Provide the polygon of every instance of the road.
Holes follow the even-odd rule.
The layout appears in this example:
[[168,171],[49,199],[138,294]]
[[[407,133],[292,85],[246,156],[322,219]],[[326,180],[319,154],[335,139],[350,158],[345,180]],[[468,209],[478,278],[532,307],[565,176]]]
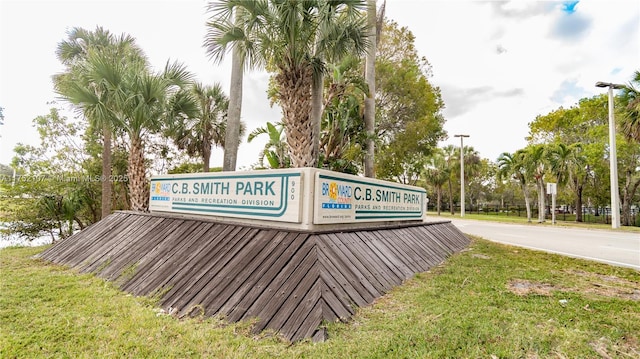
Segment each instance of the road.
[[627,232],[608,230],[545,226],[510,224],[451,218],[452,223],[464,233],[481,237],[485,239],[500,243],[507,244],[564,255],[607,263],[612,265],[628,267],[640,270],[640,234]]

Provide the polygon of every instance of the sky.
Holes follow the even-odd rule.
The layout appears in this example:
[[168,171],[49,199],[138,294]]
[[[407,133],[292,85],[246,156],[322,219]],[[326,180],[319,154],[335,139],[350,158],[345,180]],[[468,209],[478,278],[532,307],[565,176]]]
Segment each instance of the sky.
[[[387,0],[386,17],[413,31],[417,52],[431,63],[433,76],[429,80],[440,89],[446,107],[443,112],[448,139],[439,145],[461,145],[455,134],[467,134],[463,145],[471,146],[484,158],[495,161],[502,152],[513,152],[525,146],[529,122],[562,106],[566,108],[576,105],[581,98],[594,96],[607,91],[594,86],[597,81],[627,84],[640,66],[640,0],[590,0],[563,2],[516,0],[511,1],[431,0]],[[99,25],[115,34],[127,33],[134,37],[157,71],[169,60],[182,62],[204,84],[220,83],[228,94],[230,74],[230,63],[215,64],[208,58],[202,45],[206,31],[206,1],[96,0],[0,0],[0,107],[4,108],[4,125],[0,126],[0,163],[9,164],[13,155],[13,149],[17,143],[38,144],[38,136],[31,123],[34,118],[48,113],[54,99],[63,104],[53,91],[52,76],[64,69],[54,54],[57,44],[67,38],[67,33],[73,26],[93,30]],[[266,92],[269,75],[261,70],[245,73],[242,118],[249,131],[282,118],[278,106],[270,107]],[[246,169],[255,162],[266,140],[259,137],[250,144],[243,140],[238,153],[238,169]],[[218,149],[212,155],[211,166],[222,166],[222,151]]]

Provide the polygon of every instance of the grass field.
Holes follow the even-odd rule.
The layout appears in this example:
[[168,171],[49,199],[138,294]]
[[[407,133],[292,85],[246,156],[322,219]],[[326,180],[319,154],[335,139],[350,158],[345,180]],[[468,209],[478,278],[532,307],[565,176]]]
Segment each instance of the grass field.
[[347,323],[327,323],[329,340],[322,343],[301,342],[290,344],[272,333],[251,334],[251,322],[228,324],[221,318],[192,318],[180,320],[162,313],[152,299],[135,297],[122,292],[109,282],[31,258],[44,248],[8,248],[0,250],[0,358],[103,358],[107,357],[158,358],[210,357],[215,358],[599,358],[640,358],[640,272],[628,269],[501,245],[474,238],[468,250],[452,256],[441,266],[417,275],[378,300],[371,306],[362,309]]
[[[489,214],[465,213],[464,219],[482,220],[487,221],[509,223],[526,224],[536,226],[564,226],[581,228],[600,229],[611,230],[611,224],[587,222],[575,222],[575,220],[562,220],[561,216],[556,217],[556,224],[553,224],[551,220],[547,219],[544,223],[537,223],[537,217],[532,218],[532,222],[527,222],[527,218],[522,216],[519,217],[514,215],[509,216],[502,214]],[[427,216],[432,219],[441,218],[447,220],[453,218],[461,218],[459,212],[452,215],[448,212],[443,212],[438,216],[436,212],[428,212]],[[640,233],[640,227],[632,226],[622,226],[616,230],[620,231]]]

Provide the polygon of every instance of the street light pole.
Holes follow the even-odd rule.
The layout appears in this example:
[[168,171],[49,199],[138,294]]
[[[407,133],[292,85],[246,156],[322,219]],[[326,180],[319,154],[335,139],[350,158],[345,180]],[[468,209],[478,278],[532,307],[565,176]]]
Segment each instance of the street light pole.
[[464,217],[465,213],[465,193],[464,170],[464,152],[463,139],[466,137],[470,137],[469,135],[463,134],[457,134],[459,135],[454,135],[454,137],[460,137],[461,144],[460,147],[460,152],[461,174],[461,208],[460,213],[461,217]]
[[619,201],[618,178],[617,163],[616,137],[614,111],[613,89],[619,89],[624,88],[624,85],[604,82],[597,82],[595,87],[608,88],[608,102],[609,124],[609,133],[610,180],[611,212],[611,224],[613,229],[620,228],[620,220],[619,216],[620,212]]

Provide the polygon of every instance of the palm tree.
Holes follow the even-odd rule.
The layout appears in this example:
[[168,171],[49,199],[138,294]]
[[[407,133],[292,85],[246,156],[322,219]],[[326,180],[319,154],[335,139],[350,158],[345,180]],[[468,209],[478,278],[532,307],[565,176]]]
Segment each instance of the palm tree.
[[640,143],[640,71],[635,71],[633,79],[628,84],[622,91],[622,96],[625,106],[625,113],[621,122],[621,130],[626,137]]
[[540,144],[530,145],[525,148],[524,157],[525,166],[527,170],[535,180],[538,197],[538,222],[541,223],[545,222],[545,206],[546,208],[545,200],[546,190],[544,180],[544,176],[546,168],[546,149],[544,145]]
[[441,215],[441,202],[443,187],[451,177],[451,172],[447,165],[444,155],[441,149],[437,149],[429,159],[426,166],[425,173],[426,182],[431,185],[435,189],[437,201],[436,206],[437,214]]
[[376,31],[376,0],[368,0],[367,18],[368,30],[368,35],[371,43],[367,49],[365,60],[365,80],[368,86],[367,94],[365,98],[364,115],[365,128],[367,136],[366,143],[366,151],[364,164],[365,170],[365,177],[375,178],[375,172],[374,164],[375,144],[373,139],[375,128],[375,65],[377,40]]
[[452,145],[446,145],[443,149],[445,163],[448,170],[449,176],[447,180],[448,187],[449,201],[449,205],[450,213],[453,215],[455,212],[453,205],[453,178],[455,175],[455,169],[459,168],[459,154],[460,153],[456,154],[456,148]]
[[59,43],[56,50],[57,57],[66,67],[66,71],[54,77],[54,84],[56,92],[78,107],[84,116],[96,127],[102,129],[103,142],[102,163],[102,219],[111,213],[111,182],[107,179],[111,178],[111,135],[114,129],[114,123],[115,119],[110,111],[104,107],[107,101],[107,92],[104,86],[87,73],[92,68],[88,63],[90,53],[93,58],[105,62],[121,63],[130,59],[142,56],[142,51],[135,43],[135,39],[127,35],[116,36],[98,26],[95,31],[89,31],[82,28],[73,28],[68,34],[68,38]]
[[286,168],[290,167],[290,158],[289,158],[285,140],[283,135],[284,125],[280,122],[274,124],[267,122],[265,127],[261,127],[256,129],[249,134],[247,141],[250,142],[258,136],[264,134],[269,135],[269,140],[265,145],[264,149],[261,152],[259,162],[261,167],[264,167],[264,158],[267,158],[270,168]]
[[263,1],[233,0],[226,1],[212,2],[207,7],[207,11],[213,13],[207,25],[207,33],[205,37],[204,45],[209,56],[217,63],[221,63],[227,51],[227,45],[231,46],[232,58],[232,64],[229,97],[229,106],[226,127],[223,166],[223,171],[234,171],[236,167],[237,156],[240,140],[241,117],[244,67],[254,68],[263,65],[262,60],[258,58],[254,47],[254,38],[248,36],[256,24],[251,21],[261,20],[252,16],[262,13],[263,7],[267,4]]
[[[183,65],[176,63],[167,63],[162,73],[150,73],[145,62],[138,62],[125,69],[123,76],[124,80],[121,87],[114,87],[113,91],[121,91],[125,95],[118,104],[117,109],[121,126],[129,136],[130,148],[128,167],[129,188],[131,200],[131,209],[135,211],[146,211],[148,202],[148,187],[146,177],[146,167],[144,161],[144,139],[147,134],[159,131],[163,120],[168,120],[179,112],[168,106],[177,102],[170,99],[175,96],[181,96],[191,82],[192,76]],[[114,73],[106,75],[118,76]]]
[[519,150],[512,154],[507,152],[502,153],[498,158],[498,170],[497,174],[499,182],[507,178],[512,178],[519,184],[524,196],[528,222],[531,222],[531,207],[529,195],[528,180],[527,181],[528,175],[525,160],[526,154],[524,150]]
[[[323,0],[293,1],[259,0],[255,1],[239,0],[224,0],[212,6],[213,16],[208,24],[210,28],[206,42],[209,54],[215,59],[221,59],[228,46],[237,47],[251,67],[263,67],[267,65],[276,73],[275,80],[278,98],[283,111],[285,130],[293,167],[316,166],[318,153],[314,151],[319,134],[315,132],[311,116],[312,98],[312,84],[325,70],[324,60],[332,62],[349,53],[361,54],[368,43],[365,34],[366,26],[361,10],[366,6],[364,0],[351,0],[333,1]],[[234,22],[229,21],[233,11],[236,11]]]
[[583,190],[589,175],[586,163],[586,158],[582,151],[582,147],[579,143],[568,145],[562,143],[558,143],[550,147],[547,154],[551,171],[554,175],[559,186],[563,186],[567,185],[573,189],[575,197],[576,218],[576,222],[582,222],[582,198]]
[[211,86],[205,86],[200,83],[196,83],[191,86],[188,98],[174,97],[174,102],[182,102],[179,104],[175,103],[171,107],[187,115],[183,118],[179,118],[171,124],[169,132],[179,149],[186,151],[189,156],[198,156],[202,159],[204,172],[210,172],[210,158],[213,146],[225,146],[225,141],[227,112],[229,104],[229,100],[218,83]]
[[223,171],[235,171],[236,167],[238,150],[243,131],[242,132],[241,116],[243,80],[243,60],[242,55],[238,49],[234,49],[232,57],[232,66],[230,84],[230,90],[229,107],[226,126],[224,145]]
[[[467,185],[471,185],[471,179],[477,176],[481,170],[482,166],[482,162],[479,153],[471,146],[464,146],[464,171],[465,181],[464,181]],[[469,193],[468,198],[471,205],[473,204],[474,194],[472,191],[468,190],[467,193]],[[463,202],[461,205],[465,205]]]

